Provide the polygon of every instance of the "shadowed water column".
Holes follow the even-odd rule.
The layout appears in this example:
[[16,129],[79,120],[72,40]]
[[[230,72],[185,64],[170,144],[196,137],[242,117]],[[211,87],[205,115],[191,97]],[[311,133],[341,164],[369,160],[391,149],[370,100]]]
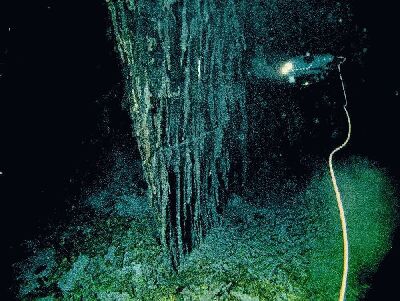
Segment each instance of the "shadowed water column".
[[246,142],[247,122],[245,108],[245,90],[242,66],[242,53],[246,48],[241,17],[244,10],[243,1],[191,0],[176,1],[172,0],[151,1],[147,0],[114,0],[108,2],[116,43],[123,65],[126,94],[129,99],[129,109],[140,151],[146,180],[149,187],[149,199],[159,219],[162,242],[174,268],[178,266],[182,256],[199,243],[207,230],[219,223],[219,214],[224,204],[224,196],[228,187],[228,176],[244,183],[246,176]]

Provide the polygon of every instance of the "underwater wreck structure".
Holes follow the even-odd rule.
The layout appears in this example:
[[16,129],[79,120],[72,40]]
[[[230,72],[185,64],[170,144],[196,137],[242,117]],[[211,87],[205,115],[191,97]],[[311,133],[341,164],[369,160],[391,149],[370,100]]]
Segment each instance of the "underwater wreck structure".
[[173,267],[177,268],[183,256],[201,241],[208,229],[218,224],[229,182],[244,183],[247,169],[247,125],[245,80],[242,68],[242,53],[246,48],[243,21],[244,1],[186,0],[181,1],[161,0],[111,0],[107,2],[109,9],[118,50],[122,61],[126,95],[130,115],[133,122],[133,130],[139,146],[145,179],[148,185],[149,200],[158,217],[162,244],[170,259]]

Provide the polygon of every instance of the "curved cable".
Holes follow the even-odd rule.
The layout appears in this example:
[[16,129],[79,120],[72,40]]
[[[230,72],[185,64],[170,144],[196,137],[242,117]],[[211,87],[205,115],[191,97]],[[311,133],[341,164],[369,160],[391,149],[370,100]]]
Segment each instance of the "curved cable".
[[348,131],[347,136],[345,140],[341,145],[337,147],[330,153],[328,162],[329,166],[330,174],[336,198],[340,216],[342,230],[343,242],[343,269],[341,286],[339,296],[339,301],[345,300],[345,296],[347,283],[348,272],[349,252],[347,232],[347,228],[346,219],[343,207],[342,199],[333,168],[332,160],[334,154],[340,150],[345,147],[350,139],[351,133],[351,122],[349,114],[347,110],[347,97],[343,80],[341,72],[341,64],[345,62],[345,58],[339,57],[343,60],[338,65],[338,69],[345,101],[343,108],[345,112],[347,118],[348,126]]

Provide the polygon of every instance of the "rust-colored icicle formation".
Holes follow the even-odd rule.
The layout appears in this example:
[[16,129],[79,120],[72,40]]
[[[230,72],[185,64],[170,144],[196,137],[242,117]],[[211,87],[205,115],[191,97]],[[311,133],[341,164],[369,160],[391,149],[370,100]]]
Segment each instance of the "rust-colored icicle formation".
[[219,222],[219,211],[222,206],[222,197],[228,186],[228,177],[235,157],[235,172],[244,180],[246,172],[246,142],[247,122],[245,108],[245,91],[242,64],[242,56],[245,45],[242,21],[240,17],[243,6],[239,0],[220,1],[216,0],[110,0],[108,4],[118,49],[123,63],[127,94],[130,102],[130,112],[139,146],[146,180],[149,186],[150,200],[159,217],[162,243],[170,256],[173,266],[177,267],[183,255],[200,242],[206,231]]

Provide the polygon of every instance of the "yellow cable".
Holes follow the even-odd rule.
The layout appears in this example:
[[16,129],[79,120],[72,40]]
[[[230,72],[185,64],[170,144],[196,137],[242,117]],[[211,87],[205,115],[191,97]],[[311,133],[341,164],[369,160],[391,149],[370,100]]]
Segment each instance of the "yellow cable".
[[339,296],[339,301],[344,301],[345,297],[347,283],[348,269],[348,264],[349,258],[347,230],[346,220],[344,211],[340,192],[337,183],[333,168],[332,159],[334,154],[346,146],[346,145],[350,139],[351,133],[351,123],[349,114],[346,107],[347,105],[347,97],[341,73],[340,65],[345,61],[343,60],[338,66],[339,74],[345,99],[345,103],[343,107],[347,118],[348,126],[348,132],[346,140],[339,146],[332,151],[329,156],[329,166],[330,174],[331,178],[337,201],[338,208],[339,210],[342,230],[343,242],[343,270],[341,286]]

